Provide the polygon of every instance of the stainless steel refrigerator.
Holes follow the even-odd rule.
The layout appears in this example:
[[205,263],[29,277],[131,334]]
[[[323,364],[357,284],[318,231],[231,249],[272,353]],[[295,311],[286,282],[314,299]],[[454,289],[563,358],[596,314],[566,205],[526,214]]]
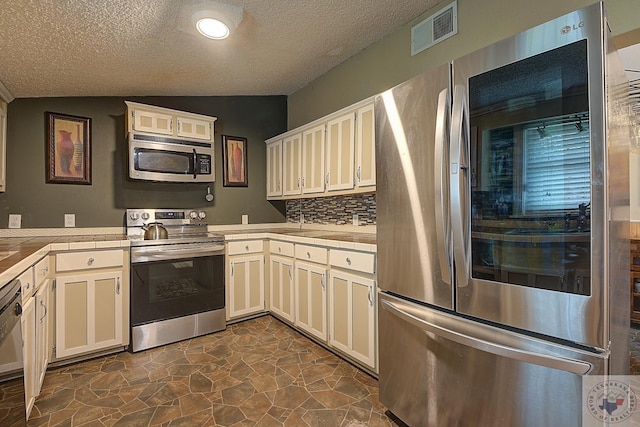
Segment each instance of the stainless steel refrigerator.
[[583,408],[582,379],[585,375],[628,374],[629,254],[628,85],[610,38],[603,5],[599,2],[531,29],[411,79],[376,97],[377,223],[379,318],[380,401],[409,426],[514,426],[581,425]]

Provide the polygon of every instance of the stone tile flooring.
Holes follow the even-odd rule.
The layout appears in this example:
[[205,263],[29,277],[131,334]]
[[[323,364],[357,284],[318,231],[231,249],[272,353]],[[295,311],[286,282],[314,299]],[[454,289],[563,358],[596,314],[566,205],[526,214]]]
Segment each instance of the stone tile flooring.
[[385,409],[378,401],[378,381],[357,369],[269,315],[229,326],[225,331],[133,354],[125,352],[47,371],[41,394],[36,401],[28,426],[286,426],[396,426],[385,414]]

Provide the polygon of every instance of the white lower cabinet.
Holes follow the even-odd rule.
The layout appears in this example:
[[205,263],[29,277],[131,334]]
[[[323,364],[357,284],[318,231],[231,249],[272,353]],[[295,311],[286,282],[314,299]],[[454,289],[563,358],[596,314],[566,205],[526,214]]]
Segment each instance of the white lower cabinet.
[[226,319],[231,320],[244,317],[265,311],[265,288],[264,265],[264,240],[228,241],[226,256],[227,254]]
[[229,261],[228,304],[228,319],[232,319],[249,315],[261,312],[265,310],[264,295],[264,255],[250,255],[234,257]]
[[21,319],[20,317],[23,343],[24,384],[25,399],[26,409],[26,419],[28,419],[37,396],[36,385],[37,381],[36,342],[36,320],[35,299],[30,297],[24,302],[23,300]]
[[64,358],[118,346],[125,345],[123,338],[123,275],[121,271],[115,272],[85,273],[76,275],[56,277],[56,358]]
[[375,330],[375,283],[373,279],[362,276],[341,271],[331,268],[329,283],[329,344],[369,367],[375,370],[376,366],[375,361]]
[[295,326],[307,332],[324,341],[327,341],[327,303],[326,280],[327,271],[325,265],[315,264],[296,260],[295,263]]
[[269,277],[270,299],[270,311],[274,313],[284,320],[294,324],[295,319],[294,280],[294,263],[292,258],[275,255],[271,254],[269,262]]
[[51,353],[50,333],[50,329],[52,325],[51,318],[52,311],[50,293],[50,282],[47,278],[40,286],[35,296],[35,310],[36,316],[35,320],[36,324],[35,328],[36,338],[36,366],[35,370],[36,386],[36,395],[39,395]]
[[118,248],[112,249],[71,252],[62,252],[55,255],[55,346],[53,358],[57,360],[125,346],[129,344],[129,251]]

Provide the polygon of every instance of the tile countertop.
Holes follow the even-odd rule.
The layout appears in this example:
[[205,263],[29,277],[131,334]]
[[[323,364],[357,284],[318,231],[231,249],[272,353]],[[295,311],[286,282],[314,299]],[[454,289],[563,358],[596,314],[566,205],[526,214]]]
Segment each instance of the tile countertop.
[[319,230],[281,229],[275,228],[266,230],[254,229],[250,229],[226,231],[214,231],[225,235],[226,241],[235,240],[240,240],[254,238],[268,238],[296,243],[327,246],[339,248],[376,252],[376,233],[371,233],[351,232],[324,230]]
[[64,250],[73,250],[103,248],[128,247],[129,243],[125,235],[115,235],[102,234],[98,235],[83,235],[43,237],[16,237],[0,238],[0,288],[44,257],[51,251]]
[[[51,251],[57,251],[129,247],[130,243],[124,234],[97,234],[93,235],[75,235],[44,237],[12,237],[0,238],[0,288],[19,275],[29,267],[36,263]],[[239,240],[251,238],[269,238],[305,244],[327,245],[331,247],[376,252],[376,233],[323,230],[302,230],[298,228],[247,228],[227,230],[221,227],[213,232],[225,235],[225,240]]]

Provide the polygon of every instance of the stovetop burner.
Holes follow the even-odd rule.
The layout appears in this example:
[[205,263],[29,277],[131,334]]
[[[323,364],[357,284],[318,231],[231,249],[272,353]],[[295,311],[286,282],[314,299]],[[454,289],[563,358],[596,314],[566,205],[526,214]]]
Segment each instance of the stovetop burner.
[[[223,244],[225,237],[207,231],[206,212],[189,209],[126,209],[127,238],[131,241],[131,246],[147,246],[196,243],[214,243]],[[144,240],[145,225],[158,222],[167,229],[168,239]]]

